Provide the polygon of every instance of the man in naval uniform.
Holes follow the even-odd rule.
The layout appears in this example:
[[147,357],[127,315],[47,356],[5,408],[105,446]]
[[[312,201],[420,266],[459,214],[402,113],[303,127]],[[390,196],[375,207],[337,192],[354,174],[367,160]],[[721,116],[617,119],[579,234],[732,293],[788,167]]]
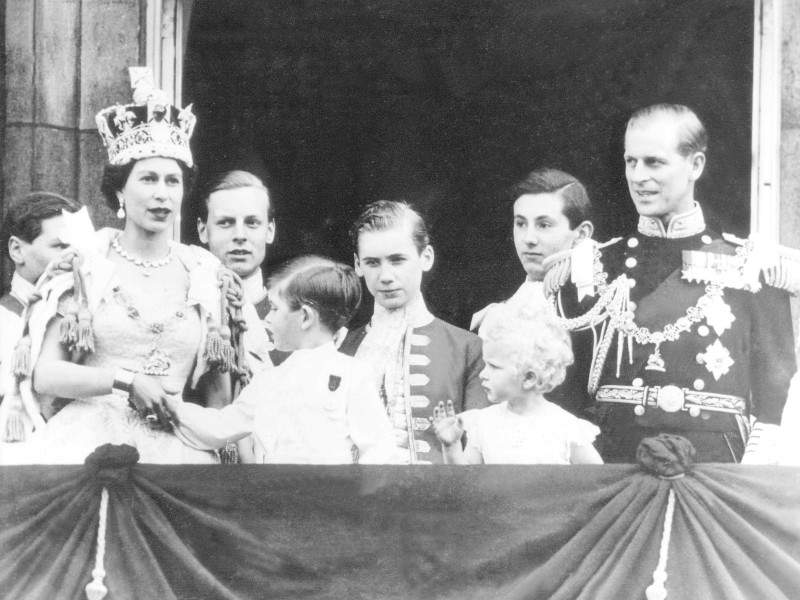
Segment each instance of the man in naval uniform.
[[640,439],[663,432],[685,436],[696,446],[698,461],[740,462],[770,462],[790,381],[796,369],[788,292],[798,291],[796,266],[786,249],[720,234],[707,228],[701,207],[695,200],[695,183],[704,171],[707,133],[695,113],[681,105],[655,105],[637,111],[628,122],[624,154],[629,191],[640,217],[636,233],[595,246],[591,256],[565,252],[546,261],[545,289],[563,310],[570,330],[594,327],[597,334],[587,388],[594,396],[602,434],[598,445],[605,462],[633,462]]
[[402,202],[380,201],[366,207],[351,229],[357,273],[365,279],[366,286],[375,299],[374,313],[369,324],[348,333],[340,349],[344,353],[366,361],[372,366],[395,431],[396,444],[407,451],[410,464],[443,463],[441,447],[429,419],[437,403],[452,400],[456,412],[485,407],[489,404],[478,374],[483,370],[480,337],[435,318],[428,310],[420,290],[423,273],[433,267],[434,255],[425,223],[418,213]]
[[246,171],[236,170],[224,173],[211,182],[207,190],[203,211],[197,225],[200,239],[223,264],[237,274],[243,281],[245,300],[255,308],[255,313],[244,312],[249,325],[245,338],[245,344],[250,357],[263,367],[280,364],[289,354],[275,350],[269,341],[263,322],[270,309],[261,268],[266,259],[269,246],[274,240],[276,229],[273,206],[268,190],[259,178]]

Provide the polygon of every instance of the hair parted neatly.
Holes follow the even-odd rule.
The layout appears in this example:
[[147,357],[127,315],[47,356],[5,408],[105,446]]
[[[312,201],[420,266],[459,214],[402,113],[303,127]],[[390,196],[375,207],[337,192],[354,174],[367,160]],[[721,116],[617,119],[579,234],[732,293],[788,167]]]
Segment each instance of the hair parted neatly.
[[591,221],[591,203],[586,189],[578,179],[566,172],[551,168],[540,168],[531,172],[520,182],[513,186],[512,193],[514,201],[525,194],[558,194],[563,200],[563,214],[568,220],[570,229],[574,229],[586,221]]
[[362,233],[367,232],[381,231],[404,225],[409,226],[414,244],[420,254],[430,243],[430,237],[428,229],[422,216],[410,205],[404,201],[397,201],[381,200],[367,205],[351,227],[350,234],[355,254],[359,255],[359,238]]
[[634,113],[628,121],[627,128],[628,130],[639,122],[654,116],[665,115],[674,117],[679,123],[682,129],[678,147],[678,152],[683,156],[688,156],[696,152],[706,153],[708,144],[708,134],[703,124],[695,112],[687,106],[678,104],[660,103],[641,108]]
[[480,328],[479,334],[485,343],[494,342],[503,344],[510,348],[518,372],[523,375],[532,374],[534,379],[534,390],[543,394],[550,392],[564,381],[567,367],[574,362],[574,358],[569,335],[543,300],[541,304],[512,300],[491,308]]
[[362,292],[359,278],[351,266],[318,256],[312,255],[299,257],[282,264],[269,279],[268,288],[276,291],[292,310],[297,310],[306,305],[316,310],[323,325],[332,332],[336,332],[351,320],[360,305]]
[[54,193],[42,191],[34,191],[16,199],[12,202],[3,218],[0,238],[2,245],[2,253],[7,255],[9,239],[14,236],[28,243],[32,243],[42,232],[42,221],[62,215],[62,210],[71,213],[77,212],[81,207],[81,203]]
[[241,170],[232,170],[220,174],[209,181],[209,183],[203,188],[202,201],[199,217],[204,223],[208,217],[208,203],[211,195],[216,192],[247,188],[252,188],[261,190],[265,193],[267,201],[267,216],[270,221],[274,220],[274,211],[272,203],[272,198],[268,189],[260,178],[250,172]]

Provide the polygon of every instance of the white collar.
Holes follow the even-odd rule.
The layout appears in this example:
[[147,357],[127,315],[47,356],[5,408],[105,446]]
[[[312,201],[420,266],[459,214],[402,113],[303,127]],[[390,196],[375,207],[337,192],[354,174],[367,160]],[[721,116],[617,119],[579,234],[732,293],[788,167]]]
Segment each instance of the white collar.
[[684,238],[699,234],[706,229],[706,225],[701,207],[696,201],[690,210],[674,216],[670,221],[667,228],[665,229],[661,220],[654,217],[640,216],[638,226],[639,233],[649,237],[657,237],[671,239],[675,239]]
[[434,316],[429,312],[421,293],[417,293],[417,295],[402,308],[393,310],[389,310],[376,302],[374,306],[374,311],[370,324],[374,326],[377,323],[394,321],[400,319],[404,320],[407,324],[415,328],[424,326],[429,324],[434,320]]
[[284,364],[288,363],[319,364],[323,360],[325,355],[336,355],[338,351],[333,341],[329,341],[317,347],[311,348],[294,350],[284,362]]
[[23,278],[19,273],[15,271],[12,277],[10,294],[20,302],[26,308],[35,292],[35,284],[32,283]]
[[249,276],[243,279],[244,296],[246,300],[254,304],[256,304],[262,300],[266,296],[267,291],[264,285],[262,272],[260,268],[258,268]]
[[526,279],[512,297],[545,298],[544,285],[544,281],[535,281],[528,279]]

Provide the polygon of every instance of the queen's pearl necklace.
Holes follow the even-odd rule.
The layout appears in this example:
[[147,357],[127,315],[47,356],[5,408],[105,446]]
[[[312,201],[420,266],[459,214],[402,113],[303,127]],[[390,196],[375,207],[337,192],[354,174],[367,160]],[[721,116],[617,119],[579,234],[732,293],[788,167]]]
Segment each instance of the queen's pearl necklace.
[[120,255],[123,258],[142,268],[144,275],[149,277],[151,274],[151,269],[157,268],[165,266],[171,262],[173,255],[171,245],[166,257],[157,261],[148,261],[134,256],[125,250],[119,243],[119,237],[115,237],[112,241],[112,246],[116,253]]

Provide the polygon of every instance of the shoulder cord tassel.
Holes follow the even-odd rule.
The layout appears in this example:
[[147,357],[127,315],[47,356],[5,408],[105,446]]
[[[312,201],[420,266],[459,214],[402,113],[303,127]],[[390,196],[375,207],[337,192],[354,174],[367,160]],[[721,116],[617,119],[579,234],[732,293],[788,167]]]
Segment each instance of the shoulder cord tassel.
[[244,320],[241,308],[235,307],[233,317],[234,326],[233,337],[233,346],[235,361],[234,398],[238,396],[242,389],[250,382],[251,376],[245,353],[244,340],[244,336],[247,326]]
[[12,394],[7,396],[4,402],[10,403],[6,424],[2,434],[4,442],[24,442],[27,435],[23,416],[25,413],[32,422],[34,428],[43,427],[45,422],[41,415],[39,405],[32,391],[32,382],[30,378],[15,379]]
[[221,325],[212,324],[209,329],[206,352],[209,365],[221,372],[231,372],[235,364],[235,357],[234,350],[231,344],[232,334],[231,328],[225,322],[228,317],[228,302],[227,295],[231,285],[231,276],[229,271],[223,269],[218,272],[218,280],[221,286],[220,295],[221,308],[220,313]]
[[674,490],[670,488],[664,523],[658,564],[653,574],[653,583],[647,587],[645,592],[646,600],[666,600],[667,596],[667,592],[665,586],[667,575],[666,569],[673,517],[674,512],[675,498]]
[[46,280],[42,279],[37,283],[33,293],[29,296],[27,305],[22,315],[23,329],[23,334],[16,344],[12,361],[12,371],[14,375],[18,380],[27,377],[31,374],[31,349],[32,343],[29,330],[29,324],[31,312],[31,308],[36,302],[42,298],[40,288]]
[[104,567],[105,539],[106,534],[108,499],[108,492],[106,487],[103,487],[99,512],[99,518],[95,567],[92,572],[93,580],[85,587],[86,595],[89,600],[102,600],[107,594],[108,590],[103,581],[106,574]]
[[34,303],[42,298],[40,288],[50,278],[41,278],[37,283],[30,297],[22,315],[23,325],[23,335],[17,342],[12,358],[12,371],[14,378],[14,386],[12,394],[5,400],[10,403],[2,439],[6,442],[22,442],[26,438],[23,417],[25,409],[19,382],[32,374],[31,354],[32,342],[30,335],[29,326],[31,308]]
[[60,325],[59,336],[59,341],[72,352],[94,352],[94,343],[92,325],[92,316],[88,306],[88,299],[85,292],[86,288],[81,270],[79,257],[75,256],[72,260],[72,269],[74,280],[73,296],[66,301],[66,310]]
[[28,377],[31,373],[31,348],[32,344],[30,335],[28,329],[27,321],[26,323],[23,335],[18,341],[16,345],[12,361],[12,367],[13,375],[18,379]]
[[595,345],[587,386],[587,390],[592,397],[597,391],[601,374],[606,361],[609,350],[615,334],[619,328],[619,316],[624,308],[626,302],[627,282],[622,279],[611,284],[603,295],[611,293],[606,305],[606,311],[600,332]]
[[554,254],[554,261],[545,267],[546,271],[544,278],[544,290],[546,295],[552,295],[559,291],[559,289],[565,285],[569,279],[571,271],[571,251],[566,251],[566,256],[559,260]]
[[235,367],[234,398],[237,397],[242,388],[250,382],[251,374],[246,358],[244,342],[244,332],[248,329],[242,308],[244,304],[243,283],[240,277],[235,273],[231,271],[232,282],[229,286],[229,293],[234,293],[236,298],[228,298],[229,309],[232,328],[232,343],[235,360]]
[[86,293],[86,285],[76,256],[73,262],[73,271],[75,274],[75,281],[78,287],[79,299],[79,309],[77,319],[77,339],[73,349],[82,352],[94,352],[94,343],[92,325],[92,316],[88,306],[88,299]]
[[72,350],[78,339],[78,314],[80,310],[79,299],[80,288],[79,271],[76,259],[73,259],[73,276],[74,282],[72,295],[65,302],[64,314],[60,324],[59,335],[59,340],[61,344]]
[[19,380],[15,378],[14,383],[13,392],[3,401],[9,403],[8,412],[2,438],[3,441],[9,443],[25,441],[25,434],[23,417],[24,409],[20,393]]

